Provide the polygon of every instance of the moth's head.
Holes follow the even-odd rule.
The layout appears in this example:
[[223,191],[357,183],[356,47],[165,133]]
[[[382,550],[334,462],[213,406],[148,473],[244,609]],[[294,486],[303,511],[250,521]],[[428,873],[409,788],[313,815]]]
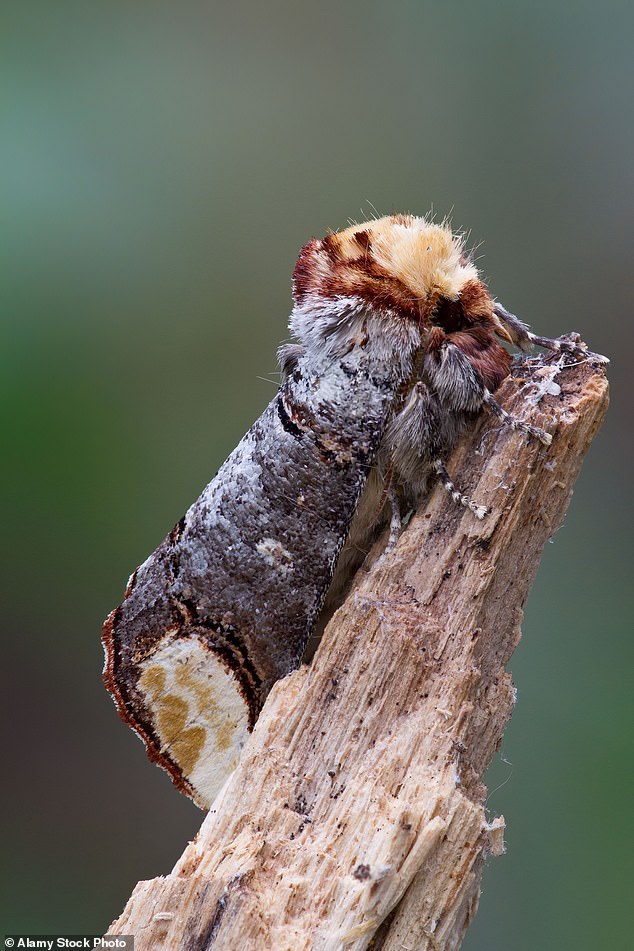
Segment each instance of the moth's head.
[[318,318],[341,311],[357,317],[362,313],[380,318],[380,326],[388,332],[399,331],[410,337],[414,331],[421,336],[437,327],[446,334],[464,330],[475,324],[490,323],[492,331],[500,333],[500,325],[493,309],[493,302],[478,274],[477,268],[465,250],[464,238],[451,232],[448,226],[430,223],[424,218],[407,215],[392,215],[348,228],[311,241],[301,250],[293,276],[293,297],[301,319],[294,322],[294,329],[304,329],[311,312]]

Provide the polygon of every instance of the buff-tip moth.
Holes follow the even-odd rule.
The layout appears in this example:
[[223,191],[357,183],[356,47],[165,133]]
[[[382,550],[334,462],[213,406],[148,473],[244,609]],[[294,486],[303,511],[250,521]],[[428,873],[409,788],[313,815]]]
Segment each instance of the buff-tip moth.
[[511,356],[499,340],[527,349],[532,345],[606,362],[574,342],[538,337],[490,296],[460,236],[421,217],[395,214],[310,241],[301,251],[294,272],[290,329],[295,341],[279,348],[282,381],[279,391],[201,495],[157,549],[131,576],[123,601],[104,624],[105,682],[123,718],[144,740],[151,758],[168,771],[177,787],[207,809],[232,768],[274,682],[298,666],[327,596],[332,603],[380,526],[390,519],[392,544],[399,531],[401,511],[415,504],[431,480],[437,480],[457,502],[482,519],[487,510],[453,483],[445,465],[461,434],[486,409],[504,424],[549,445],[553,436],[510,416],[492,396],[510,371]]

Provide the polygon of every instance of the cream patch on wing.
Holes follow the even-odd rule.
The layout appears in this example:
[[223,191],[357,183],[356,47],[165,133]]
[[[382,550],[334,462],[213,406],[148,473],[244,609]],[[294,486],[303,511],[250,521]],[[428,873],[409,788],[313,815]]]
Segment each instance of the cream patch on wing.
[[161,748],[178,766],[193,789],[195,801],[201,808],[208,809],[231,771],[235,768],[247,735],[247,708],[234,675],[212,651],[195,638],[177,639],[169,632],[159,643],[157,649],[139,665],[141,673],[137,686],[150,711]]

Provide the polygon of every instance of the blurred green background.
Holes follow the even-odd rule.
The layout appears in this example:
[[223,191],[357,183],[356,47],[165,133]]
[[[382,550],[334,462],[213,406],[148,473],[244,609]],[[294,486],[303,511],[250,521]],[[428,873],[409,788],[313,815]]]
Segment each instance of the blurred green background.
[[4,742],[10,761],[3,786],[3,931],[101,931],[119,914],[136,880],[168,872],[203,817],[148,760],[101,686],[100,624],[119,599],[128,575],[181,515],[274,393],[276,345],[286,336],[291,272],[299,247],[312,236],[378,212],[451,213],[456,227],[468,229],[493,293],[542,334],[579,330],[593,349],[611,355],[612,409],[583,470],[565,525],[547,551],[525,616],[523,641],[511,663],[520,698],[490,779],[489,810],[506,816],[508,853],[488,864],[479,914],[464,944],[468,951],[631,948],[632,823],[631,532],[632,408],[626,381],[632,367],[634,100],[631,2],[591,2],[299,2],[8,2],[3,5],[2,104],[2,386],[4,498]]

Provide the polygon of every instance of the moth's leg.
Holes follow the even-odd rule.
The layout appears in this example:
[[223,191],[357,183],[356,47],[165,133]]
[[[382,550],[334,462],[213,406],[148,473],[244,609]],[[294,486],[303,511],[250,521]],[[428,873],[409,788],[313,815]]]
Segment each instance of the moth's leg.
[[394,464],[392,460],[388,464],[384,477],[384,482],[379,503],[376,507],[372,522],[377,525],[386,503],[389,503],[390,511],[390,523],[388,539],[380,559],[395,547],[402,529],[402,519],[400,505],[394,482]]
[[610,362],[608,358],[600,354],[590,351],[585,347],[563,339],[552,339],[537,335],[529,331],[528,338],[532,344],[543,348],[558,352],[569,353],[573,355],[587,359],[591,359],[599,363],[606,364]]
[[498,319],[500,323],[496,330],[499,336],[518,346],[525,351],[529,350],[531,346],[531,335],[528,327],[525,323],[505,309],[501,304],[495,303],[493,309],[494,314]]
[[508,330],[511,342],[515,343],[523,350],[528,350],[532,344],[555,352],[569,353],[576,356],[593,359],[601,363],[609,363],[609,359],[599,354],[591,352],[584,347],[571,341],[547,338],[533,333],[529,330],[528,326],[508,311],[501,304],[496,303],[493,308],[495,314],[502,323],[504,329]]
[[[387,501],[390,500],[390,493],[393,485],[394,469],[394,463],[390,461],[383,476],[383,487],[380,495],[378,504],[376,505],[372,519],[373,524],[378,523]],[[379,474],[382,467],[379,465]]]
[[432,465],[434,471],[444,489],[451,495],[453,501],[468,508],[479,519],[483,519],[488,512],[487,507],[476,503],[467,496],[460,492],[452,481],[441,459],[437,458],[433,460]]
[[395,546],[400,536],[402,527],[402,519],[399,501],[393,482],[390,482],[387,496],[390,506],[391,513],[389,535],[384,551],[385,554],[392,550]]
[[429,362],[428,370],[436,388],[452,411],[463,409],[476,410],[484,405],[488,406],[503,423],[515,430],[534,437],[546,445],[550,445],[553,437],[542,429],[523,422],[504,410],[486,387],[480,375],[465,355],[451,343],[444,346],[443,357],[439,365]]
[[484,402],[501,421],[512,429],[534,437],[541,441],[545,445],[549,446],[552,442],[552,435],[540,428],[525,423],[521,420],[511,415],[497,402],[489,391],[485,389]]
[[384,548],[380,555],[375,562],[376,567],[382,564],[389,552],[393,550],[397,543],[401,533],[402,527],[402,520],[399,502],[393,481],[391,481],[387,489],[386,498],[390,504],[391,513],[390,526],[388,538]]

